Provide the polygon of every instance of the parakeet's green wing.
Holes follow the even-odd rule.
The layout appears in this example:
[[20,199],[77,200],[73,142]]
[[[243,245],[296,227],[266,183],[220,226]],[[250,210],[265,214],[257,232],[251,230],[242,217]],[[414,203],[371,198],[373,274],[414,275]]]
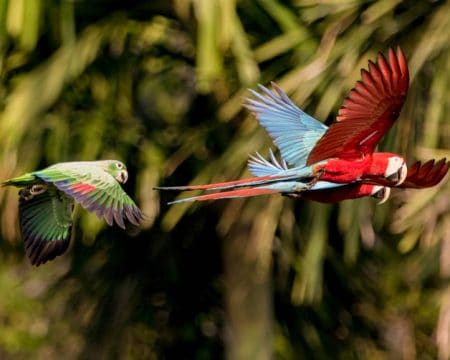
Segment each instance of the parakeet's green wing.
[[21,230],[27,255],[33,265],[37,266],[55,258],[55,257],[63,254],[67,249],[70,241],[72,224],[73,200],[51,185],[48,185],[45,191],[34,196],[30,191],[31,188],[22,189],[19,193],[19,213]]
[[57,164],[43,170],[32,173],[44,181],[53,183],[57,188],[73,198],[89,211],[93,212],[100,218],[104,218],[106,222],[111,226],[114,220],[121,228],[125,228],[124,219],[126,219],[137,226],[143,217],[141,212],[134,202],[123,190],[118,182],[112,176],[102,169],[95,165],[79,162],[81,163],[67,163]]

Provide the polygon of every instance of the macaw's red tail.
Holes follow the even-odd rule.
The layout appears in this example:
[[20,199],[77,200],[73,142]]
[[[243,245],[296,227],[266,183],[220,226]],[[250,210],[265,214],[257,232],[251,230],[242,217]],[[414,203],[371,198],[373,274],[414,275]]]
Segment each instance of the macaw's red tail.
[[221,199],[231,198],[246,197],[279,193],[279,191],[274,189],[266,188],[250,188],[248,189],[241,189],[221,192],[185,198],[173,201],[168,203],[169,205],[179,203],[197,201],[201,201]]
[[294,174],[290,174],[270,175],[266,176],[256,177],[244,179],[212,184],[198,185],[177,186],[169,187],[156,187],[153,189],[158,190],[184,191],[195,190],[217,190],[232,189],[252,186],[266,184],[270,184],[282,180],[288,180],[298,178],[299,176],[298,174]]

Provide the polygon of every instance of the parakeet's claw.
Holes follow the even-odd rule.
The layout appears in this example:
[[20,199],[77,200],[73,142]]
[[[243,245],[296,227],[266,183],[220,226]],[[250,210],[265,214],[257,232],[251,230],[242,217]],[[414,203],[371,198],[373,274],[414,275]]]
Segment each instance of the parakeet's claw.
[[31,194],[29,189],[21,189],[19,192],[19,198],[22,200],[28,201],[32,199],[33,197],[33,195]]
[[36,196],[46,192],[47,190],[47,185],[45,184],[35,184],[37,185],[33,185],[30,187],[25,189],[21,189],[19,192],[19,196],[21,200],[22,199],[26,201],[30,201],[31,200]]
[[45,184],[35,184],[37,185],[33,185],[30,189],[30,193],[34,196],[39,195],[47,191],[47,185]]

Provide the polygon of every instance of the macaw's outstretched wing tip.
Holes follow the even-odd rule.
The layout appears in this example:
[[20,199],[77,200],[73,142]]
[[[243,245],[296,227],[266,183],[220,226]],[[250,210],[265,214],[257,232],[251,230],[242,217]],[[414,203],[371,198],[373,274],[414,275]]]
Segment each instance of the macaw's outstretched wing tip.
[[376,63],[369,61],[368,70],[361,69],[361,79],[349,93],[339,111],[335,121],[313,148],[307,160],[308,165],[333,157],[360,158],[362,154],[372,153],[385,133],[389,130],[397,119],[406,97],[409,85],[409,73],[406,58],[401,50],[390,49],[388,53],[389,62],[381,52],[377,58]]
[[450,167],[450,162],[445,158],[443,158],[438,161],[432,159],[423,164],[419,160],[408,168],[408,174],[405,180],[399,187],[402,188],[422,188],[431,187],[436,185],[440,183],[446,175]]

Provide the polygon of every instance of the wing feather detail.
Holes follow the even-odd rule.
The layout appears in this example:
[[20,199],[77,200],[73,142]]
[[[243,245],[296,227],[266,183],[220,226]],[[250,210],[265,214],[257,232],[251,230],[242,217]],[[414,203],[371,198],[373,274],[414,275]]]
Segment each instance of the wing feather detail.
[[67,249],[69,245],[71,236],[73,200],[49,184],[47,190],[42,193],[35,195],[29,190],[33,187],[22,189],[19,193],[19,210],[20,226],[27,256],[32,264],[38,266],[64,253]]
[[[124,191],[114,177],[95,165],[90,164],[86,164],[70,167],[64,164],[64,167],[58,168],[58,163],[55,166],[39,171],[32,173],[45,181],[53,183],[57,188],[69,196],[73,197],[76,202],[89,211],[95,213],[99,218],[103,218],[109,225],[113,225],[114,221],[119,227],[125,229],[125,224],[124,219],[137,226],[143,218],[141,211],[130,197]],[[131,211],[124,211],[128,207],[132,209]]]
[[244,106],[253,112],[258,121],[266,130],[273,139],[280,152],[283,159],[292,166],[299,166],[304,165],[311,148],[322,136],[325,132],[327,127],[298,108],[292,101],[276,84],[272,82],[273,92],[261,85],[258,86],[262,94],[249,90],[255,99],[245,99]]
[[414,188],[416,189],[430,187],[434,186],[441,182],[449,170],[450,163],[444,158],[436,162],[435,163],[435,159],[427,161],[423,166],[420,161],[419,161],[408,167],[408,173],[405,181],[398,187],[403,188]]
[[350,91],[338,113],[336,120],[318,141],[309,155],[307,161],[307,166],[326,159],[335,157],[349,159],[356,159],[373,152],[384,134],[392,127],[400,112],[407,94],[409,83],[409,76],[406,58],[399,47],[396,52],[391,48],[388,55],[389,61],[380,53],[376,63],[369,61],[368,70],[361,70],[361,81],[357,82],[355,88]]

